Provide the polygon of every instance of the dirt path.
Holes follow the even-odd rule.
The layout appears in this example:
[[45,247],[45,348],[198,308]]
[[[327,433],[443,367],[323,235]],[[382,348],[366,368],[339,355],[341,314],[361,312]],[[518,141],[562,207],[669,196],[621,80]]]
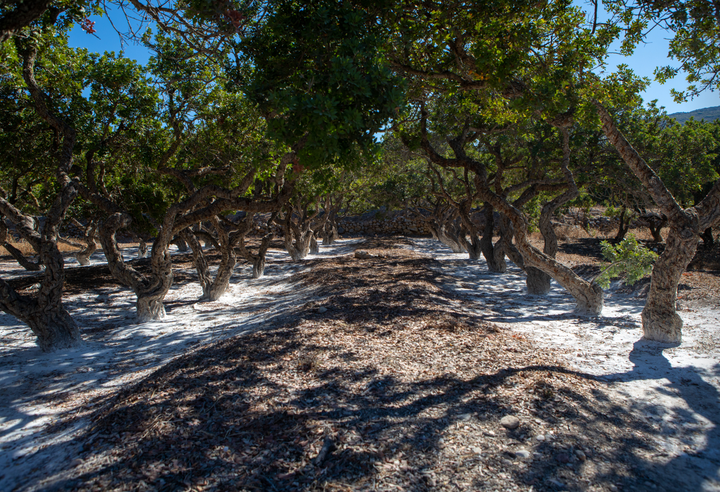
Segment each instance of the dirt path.
[[524,295],[521,275],[488,276],[482,265],[445,252],[430,241],[414,240],[395,245],[384,240],[362,244],[374,257],[362,260],[351,254],[357,243],[346,241],[299,266],[286,263],[279,251],[268,265],[268,277],[257,282],[239,276],[229,295],[214,303],[198,304],[199,287],[191,283],[176,287],[168,298],[169,316],[163,323],[136,324],[127,311],[132,299],[122,290],[105,286],[90,294],[71,299],[72,313],[81,317],[87,344],[81,349],[48,357],[33,347],[24,330],[7,317],[0,318],[0,377],[6,390],[0,398],[0,490],[692,490],[718,490],[718,422],[717,311],[688,307],[686,343],[671,349],[639,343],[638,313],[642,302],[631,294],[611,294],[603,318],[574,318],[569,298],[558,292],[541,301]]

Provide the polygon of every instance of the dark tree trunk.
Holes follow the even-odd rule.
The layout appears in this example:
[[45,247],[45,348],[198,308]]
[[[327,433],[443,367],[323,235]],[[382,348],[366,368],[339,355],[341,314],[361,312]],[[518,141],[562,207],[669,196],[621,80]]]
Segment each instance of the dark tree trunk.
[[238,248],[242,257],[251,262],[253,269],[252,278],[261,278],[264,274],[266,259],[266,254],[271,240],[274,234],[270,233],[263,237],[257,255],[251,253],[246,247],[244,241],[244,237],[239,238]]
[[177,247],[179,252],[184,253],[188,251],[189,247],[187,243],[182,237],[178,236],[173,239],[172,244],[175,244]]
[[662,243],[663,239],[661,233],[662,229],[667,225],[667,219],[664,215],[661,219],[657,220],[650,220],[648,227],[655,242]]
[[551,282],[552,278],[551,276],[536,268],[532,267],[526,267],[526,286],[530,295],[545,295],[549,293],[551,289]]
[[204,300],[213,301],[218,299],[227,292],[234,268],[237,262],[237,259],[233,245],[226,245],[220,242],[221,250],[221,260],[214,280],[207,292],[203,297]]
[[481,257],[482,253],[481,238],[476,234],[470,234],[470,241],[464,238],[464,248],[468,253],[470,260],[477,260]]
[[207,298],[212,283],[212,279],[209,272],[209,265],[205,256],[202,246],[191,229],[187,229],[179,233],[179,238],[190,247],[193,259],[193,263],[195,267],[199,282],[203,293],[201,297],[203,299]]
[[24,215],[0,197],[0,209],[3,214],[7,214],[16,226],[21,236],[27,240],[38,253],[39,262],[46,268],[36,297],[21,296],[0,278],[0,309],[26,323],[37,337],[36,343],[44,351],[73,347],[81,341],[78,326],[64,307],[62,301],[62,291],[64,283],[64,261],[55,241],[57,229],[65,209],[58,199],[51,209],[42,234],[34,230],[31,218]]
[[712,227],[709,227],[704,230],[705,231],[699,235],[703,240],[703,248],[707,250],[712,250],[714,246],[714,241]]
[[[209,221],[216,236],[214,236],[203,229],[194,232],[190,227],[182,232],[180,236],[185,242],[189,244],[193,253],[194,262],[196,267],[203,291],[200,301],[216,301],[227,292],[234,268],[237,262],[237,257],[235,251],[235,245],[238,239],[231,239],[230,235],[218,218],[213,218]],[[209,275],[209,267],[202,248],[196,236],[202,237],[206,244],[210,244],[221,253],[221,260],[214,278]],[[252,215],[244,225],[243,234],[247,233],[252,226]]]
[[37,298],[33,298],[20,295],[11,288],[4,280],[0,279],[0,308],[5,312],[14,316],[27,325],[37,337],[36,343],[45,352],[77,346],[81,340],[78,326],[63,306],[59,295],[53,293],[47,294],[48,286],[52,291],[52,285],[61,279],[53,274],[49,282],[46,275]]
[[526,270],[525,264],[521,254],[512,242],[512,238],[514,237],[514,229],[512,223],[505,215],[501,215],[500,228],[500,238],[496,246],[496,251],[499,249],[519,268],[524,271]]
[[458,236],[459,242],[468,254],[471,260],[478,260],[482,254],[482,241],[480,233],[471,217],[471,206],[474,197],[471,197],[462,202],[458,203],[458,213],[461,223]]
[[3,246],[14,259],[24,268],[29,271],[40,271],[42,266],[38,263],[32,262],[27,259],[22,252],[10,244],[7,239],[8,237],[8,229],[3,217],[0,215],[0,246]]
[[31,261],[19,250],[9,243],[5,242],[2,246],[6,249],[15,260],[24,268],[29,271],[40,271],[42,268],[39,262],[38,263]]
[[338,229],[336,223],[331,219],[325,226],[322,233],[323,241],[323,245],[332,245],[339,237]]
[[162,296],[150,293],[151,294],[138,294],[137,297],[136,307],[137,317],[140,322],[153,321],[162,319],[167,315],[163,304],[164,294]]
[[494,222],[494,209],[491,204],[485,203],[483,210],[485,221],[485,226],[480,243],[481,250],[485,259],[490,272],[499,273],[505,273],[507,270],[507,265],[505,259],[505,252],[502,246],[502,239],[500,239],[496,245],[493,245],[493,236],[495,227]]
[[315,236],[315,234],[311,234],[310,241],[309,252],[313,254],[318,254],[319,252],[319,247],[318,242]]
[[625,237],[629,229],[631,219],[628,215],[627,208],[623,205],[619,219],[619,224],[618,231],[614,239],[615,242],[618,243],[622,241]]
[[83,240],[85,245],[81,251],[74,254],[80,265],[86,266],[90,264],[89,259],[97,249],[97,246],[95,241],[97,237],[97,222],[93,219],[87,226],[83,226],[81,223],[74,219],[72,219],[73,224],[77,227],[83,230]]
[[264,254],[255,258],[253,258],[252,263],[253,268],[252,275],[253,278],[259,278],[264,275],[266,258]]

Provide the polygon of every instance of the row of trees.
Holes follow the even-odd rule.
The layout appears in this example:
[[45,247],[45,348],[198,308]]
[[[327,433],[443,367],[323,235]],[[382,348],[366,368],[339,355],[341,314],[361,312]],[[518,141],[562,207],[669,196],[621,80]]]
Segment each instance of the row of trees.
[[[191,246],[205,299],[216,299],[226,290],[238,254],[253,262],[255,275],[261,275],[269,237],[252,253],[243,240],[255,224],[253,216],[261,211],[283,230],[287,251],[298,261],[316,246],[318,233],[329,243],[335,236],[333,219],[350,193],[366,203],[420,205],[424,189],[458,221],[452,234],[447,221],[436,224],[436,235],[452,237],[475,259],[483,254],[491,271],[503,273],[507,256],[527,273],[530,293],[547,294],[552,277],[575,297],[579,313],[600,314],[604,302],[600,286],[582,279],[555,258],[558,246],[550,217],[584,195],[629,208],[650,196],[668,219],[670,233],[665,252],[656,265],[642,322],[646,338],[679,342],[681,321],[673,308],[679,276],[693,256],[701,232],[720,223],[720,184],[715,184],[701,201],[701,187],[717,178],[717,127],[698,125],[675,126],[654,106],[643,110],[638,93],[646,84],[625,67],[606,77],[596,74],[612,41],[625,32],[630,43],[659,10],[641,5],[609,5],[631,24],[589,22],[583,12],[564,1],[526,2],[314,2],[310,5],[292,0],[165,4],[161,7],[136,1],[133,8],[153,21],[154,33],[142,37],[155,54],[146,67],[114,54],[99,55],[67,47],[67,30],[75,21],[92,31],[85,9],[99,8],[72,2],[38,2],[40,12],[11,22],[29,4],[7,5],[0,18],[2,37],[2,190],[0,213],[34,249],[45,272],[37,296],[22,296],[0,278],[0,308],[28,324],[45,350],[73,345],[79,341],[79,329],[62,305],[63,261],[57,245],[63,222],[96,218],[97,234],[113,275],[136,294],[140,320],[163,317],[162,302],[172,283],[171,242],[181,239]],[[153,241],[149,273],[141,273],[123,261],[115,236],[121,231]],[[199,239],[214,245],[223,257],[216,275],[211,277]],[[528,230],[533,214],[546,242],[541,252],[529,243]],[[486,227],[479,231],[468,215],[476,206],[483,206]],[[375,140],[380,130],[387,134],[381,147]],[[499,240],[493,243],[497,211]],[[630,146],[621,129],[639,145]]]

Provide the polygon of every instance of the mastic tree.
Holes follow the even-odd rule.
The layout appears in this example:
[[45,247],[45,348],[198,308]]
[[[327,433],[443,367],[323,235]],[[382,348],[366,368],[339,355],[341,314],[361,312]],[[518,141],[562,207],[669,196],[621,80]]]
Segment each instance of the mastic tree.
[[[586,112],[580,103],[581,89],[585,83],[582,74],[601,58],[612,38],[613,32],[603,30],[593,33],[582,28],[584,14],[565,2],[499,3],[464,2],[450,5],[431,2],[401,10],[392,20],[396,34],[390,56],[394,69],[407,77],[411,86],[409,94],[421,107],[418,128],[409,132],[408,142],[416,141],[430,159],[438,166],[464,168],[475,173],[480,198],[505,215],[514,228],[515,243],[526,267],[536,268],[552,276],[575,297],[580,312],[599,313],[602,308],[602,291],[598,286],[587,282],[553,258],[533,247],[527,239],[528,218],[505,196],[496,192],[490,185],[491,176],[487,165],[473,154],[473,144],[486,126],[511,126],[530,119],[550,125],[559,132],[557,147],[562,155],[561,173],[567,186],[562,199],[569,198],[578,191],[570,167],[570,141],[576,113],[581,120]],[[446,157],[433,148],[431,134],[448,141],[453,155]],[[440,113],[433,108],[455,98],[457,106]],[[422,109],[423,103],[440,98],[442,102],[434,102],[430,112]],[[453,115],[441,124],[435,114]]]
[[[644,338],[665,342],[680,343],[682,336],[682,320],[676,311],[677,288],[682,273],[695,255],[700,235],[709,228],[720,225],[720,179],[715,183],[703,200],[686,209],[677,201],[667,186],[645,159],[632,145],[609,111],[609,94],[598,86],[595,96],[595,105],[601,121],[604,134],[633,173],[637,176],[660,210],[668,219],[669,231],[664,252],[654,265],[646,304],[642,314]],[[714,3],[702,1],[674,2],[642,2],[614,4],[625,23],[630,25],[625,40],[625,52],[631,52],[634,44],[643,39],[648,22],[660,23],[676,35],[671,42],[671,53],[681,60],[683,67],[688,71],[690,83],[700,82],[700,87],[691,84],[686,93],[676,91],[676,99],[681,100],[705,90],[717,88],[720,80],[717,75],[720,59],[718,36],[720,32],[720,9]],[[658,74],[661,80],[674,76],[674,69],[659,69]]]
[[[111,272],[120,282],[133,290],[137,296],[137,313],[140,320],[157,319],[164,316],[163,300],[172,283],[172,262],[169,245],[179,233],[193,240],[190,228],[203,221],[217,222],[218,217],[235,210],[274,211],[289,197],[291,183],[284,180],[285,170],[296,154],[291,150],[266,144],[260,135],[259,115],[242,96],[225,91],[222,67],[212,59],[199,56],[176,37],[161,35],[153,41],[157,53],[146,69],[152,78],[152,86],[159,94],[159,101],[146,119],[130,120],[131,112],[117,113],[118,120],[108,129],[98,128],[98,134],[106,136],[106,152],[87,155],[87,186],[82,188],[83,197],[102,211],[104,218],[100,226],[100,238]],[[122,229],[129,229],[148,222],[155,237],[151,253],[149,273],[143,274],[124,261],[117,244],[116,233]],[[223,242],[227,246],[222,268],[214,280],[209,279],[201,257],[196,257],[206,299],[216,299],[227,289],[235,257],[230,242]],[[253,194],[251,186],[263,177],[276,180],[277,186],[269,190],[272,194]],[[144,84],[140,69],[136,69],[126,84]],[[113,180],[131,189],[130,193],[111,185]],[[108,92],[102,83],[92,89]],[[146,200],[126,201],[127,195]]]
[[236,41],[228,68],[231,75],[230,87],[245,94],[255,103],[266,118],[269,138],[290,147],[298,146],[298,165],[304,168],[353,164],[360,162],[355,156],[358,152],[371,152],[376,144],[375,135],[397,111],[402,104],[401,81],[392,74],[383,57],[385,49],[385,33],[374,10],[376,2],[315,2],[308,4],[287,0],[269,2],[269,12],[260,29]]
[[[22,127],[20,135],[34,141],[22,143],[23,150],[38,151],[36,155],[22,155],[19,173],[7,170],[13,167],[14,159],[8,154],[3,162],[4,174],[12,176],[12,186],[10,195],[3,191],[0,201],[0,215],[11,223],[19,235],[28,242],[38,256],[38,264],[45,268],[36,296],[20,295],[5,281],[0,278],[0,308],[27,324],[36,335],[38,346],[47,351],[74,346],[80,341],[79,328],[63,305],[64,261],[57,244],[60,228],[68,210],[78,193],[78,179],[74,176],[73,161],[77,140],[75,102],[82,99],[79,89],[67,73],[74,69],[82,72],[87,58],[67,48],[65,35],[52,24],[48,23],[5,42],[0,49],[8,71],[2,80],[3,92],[6,96],[2,102],[4,115],[9,117],[13,107],[20,109],[25,118],[3,120],[3,125]],[[26,197],[41,196],[41,200],[21,200],[14,185],[20,178],[29,178],[23,186]],[[42,212],[45,217],[43,223],[37,225],[32,213]],[[43,163],[33,162],[34,158],[48,161]],[[46,129],[36,126],[40,121]],[[29,113],[31,107],[34,115]]]

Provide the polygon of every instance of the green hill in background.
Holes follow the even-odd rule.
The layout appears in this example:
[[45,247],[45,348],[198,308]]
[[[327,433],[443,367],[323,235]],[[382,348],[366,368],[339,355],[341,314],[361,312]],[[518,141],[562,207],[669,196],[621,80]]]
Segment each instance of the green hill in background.
[[720,105],[715,107],[710,107],[688,112],[681,112],[670,114],[669,116],[675,119],[680,123],[683,123],[692,117],[696,120],[704,120],[708,122],[720,119]]

